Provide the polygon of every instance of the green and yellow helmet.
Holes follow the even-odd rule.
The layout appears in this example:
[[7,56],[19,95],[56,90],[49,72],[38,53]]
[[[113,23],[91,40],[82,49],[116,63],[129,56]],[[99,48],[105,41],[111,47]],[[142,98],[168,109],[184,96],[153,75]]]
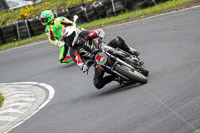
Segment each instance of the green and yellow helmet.
[[46,10],[42,12],[41,15],[41,19],[42,25],[46,25],[45,26],[49,24],[53,21],[54,17],[54,15],[52,11],[50,10]]

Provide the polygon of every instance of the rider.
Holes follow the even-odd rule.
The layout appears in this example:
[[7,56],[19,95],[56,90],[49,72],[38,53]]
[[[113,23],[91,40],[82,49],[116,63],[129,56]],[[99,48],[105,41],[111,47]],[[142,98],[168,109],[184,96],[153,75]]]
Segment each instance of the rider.
[[[98,44],[97,40],[93,40],[95,38],[101,38],[101,39],[105,38],[105,33],[102,29],[90,30],[91,31],[85,30],[75,29],[75,27],[71,26],[70,26],[63,30],[62,36],[63,34],[63,39],[65,40],[66,44],[70,46],[70,54],[73,60],[80,69],[84,72],[86,72],[91,64],[87,63],[88,60],[91,54],[91,52],[95,47],[97,48],[99,44]],[[95,72],[93,82],[96,88],[99,89],[103,88],[107,83],[109,83],[114,80],[119,81],[115,76],[111,75],[105,76],[104,78],[104,72],[100,66],[96,64],[95,68]],[[131,54],[137,55],[138,57],[139,53],[137,50],[136,50],[127,45],[124,40],[120,37],[117,37],[108,43],[109,46],[116,48],[118,47],[123,50]],[[95,41],[95,43],[92,43],[92,40]]]
[[63,45],[65,44],[62,38],[61,33],[65,27],[73,25],[72,24],[72,21],[64,17],[62,17],[54,18],[54,15],[52,11],[50,10],[46,10],[41,13],[41,19],[42,25],[46,26],[45,31],[51,44],[56,45],[60,48],[60,52],[59,59],[62,64],[66,64],[72,61],[72,60],[71,56],[67,56],[68,48],[68,46],[67,45]]

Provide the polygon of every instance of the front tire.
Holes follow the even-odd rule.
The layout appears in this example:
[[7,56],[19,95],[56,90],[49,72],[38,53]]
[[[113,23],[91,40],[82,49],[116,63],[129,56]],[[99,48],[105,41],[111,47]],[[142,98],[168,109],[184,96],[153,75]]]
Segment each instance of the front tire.
[[130,80],[138,82],[143,84],[147,83],[148,79],[147,81],[147,77],[146,77],[142,74],[135,70],[134,71],[130,68],[124,65],[118,64],[115,66],[115,70],[122,75],[130,79]]
[[148,76],[149,75],[149,71],[145,66],[141,66],[139,69],[140,72],[141,70],[141,72],[144,76]]

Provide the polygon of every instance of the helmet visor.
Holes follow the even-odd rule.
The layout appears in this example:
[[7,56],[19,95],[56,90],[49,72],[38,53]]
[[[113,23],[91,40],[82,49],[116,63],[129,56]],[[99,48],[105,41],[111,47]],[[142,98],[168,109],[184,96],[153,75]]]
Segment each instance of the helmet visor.
[[75,31],[67,38],[70,38],[68,39],[72,41],[71,44],[73,42],[76,34]]
[[44,23],[48,22],[48,18],[41,18],[41,22]]
[[65,38],[64,39],[68,45],[72,46],[72,44],[75,38],[76,32],[75,34],[75,30],[73,33]]

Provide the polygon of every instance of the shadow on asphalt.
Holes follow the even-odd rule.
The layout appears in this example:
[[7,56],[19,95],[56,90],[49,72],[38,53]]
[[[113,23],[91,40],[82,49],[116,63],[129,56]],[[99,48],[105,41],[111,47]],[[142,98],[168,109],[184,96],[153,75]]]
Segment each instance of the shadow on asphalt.
[[115,94],[120,92],[125,91],[136,88],[137,87],[142,85],[143,84],[135,83],[127,83],[129,84],[118,85],[114,87],[110,88],[112,89],[108,89],[106,90],[105,88],[104,92],[101,93],[97,96],[105,96]]
[[[77,103],[81,101],[87,101],[87,100],[91,101],[97,98],[98,100],[98,98],[102,98],[107,96],[114,95],[117,93],[124,92],[122,91],[127,91],[131,89],[133,89],[137,87],[143,85],[138,83],[135,84],[131,83],[129,84],[122,85],[116,84],[118,85],[113,85],[112,87],[108,88],[109,87],[105,88],[107,87],[100,89],[102,90],[96,90],[86,94],[76,97],[70,100],[72,103],[73,101],[73,104]],[[96,89],[95,87],[94,89]]]

